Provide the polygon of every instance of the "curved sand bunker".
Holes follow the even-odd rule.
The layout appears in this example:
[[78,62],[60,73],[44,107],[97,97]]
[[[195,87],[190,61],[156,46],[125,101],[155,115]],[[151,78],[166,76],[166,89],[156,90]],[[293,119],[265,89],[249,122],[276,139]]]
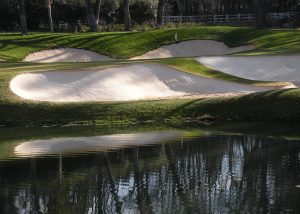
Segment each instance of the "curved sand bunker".
[[107,61],[114,60],[113,58],[90,51],[80,49],[70,48],[61,48],[59,49],[45,50],[33,53],[28,55],[23,61],[28,62],[81,62],[100,61]]
[[227,47],[224,43],[216,41],[210,40],[190,40],[168,45],[163,46],[155,50],[149,52],[143,55],[131,58],[132,60],[145,59],[163,58],[180,57],[185,57],[206,56],[214,56],[223,55],[241,52],[251,50],[256,46],[252,45],[243,46],[235,48],[231,48]]
[[212,57],[201,57],[197,59],[200,63],[206,66],[216,70],[221,71],[225,73],[240,77],[254,80],[273,81],[281,81],[292,82],[297,85],[297,83],[300,79],[300,55],[291,55],[289,56],[234,56]]
[[17,95],[25,99],[40,101],[65,102],[96,101],[121,101],[151,99],[174,97],[188,95],[192,93],[211,94],[220,93],[241,92],[246,93],[268,90],[267,88],[253,86],[200,77],[171,68],[154,64],[136,64],[123,67],[118,67],[108,68],[101,70],[71,71],[58,71],[35,73],[27,73],[21,74],[12,79],[10,83],[11,90]]
[[95,101],[121,101],[175,97],[187,95],[194,93],[209,94],[221,93],[242,92],[247,93],[268,90],[267,88],[253,86],[200,77],[171,68],[154,64],[138,64],[122,67],[116,67],[99,70],[75,71],[59,71],[35,73],[29,73],[21,74],[12,79],[10,86],[11,90],[17,95],[25,99],[41,101],[66,102]]
[[149,145],[175,139],[183,135],[184,131],[157,131],[155,132],[142,133],[124,134],[119,134],[98,136],[88,137],[79,137],[59,138],[44,140],[37,140],[25,142],[15,147],[14,151],[16,155],[24,157],[28,156],[51,155],[69,153],[80,153],[98,151],[109,151],[132,146],[136,146]]

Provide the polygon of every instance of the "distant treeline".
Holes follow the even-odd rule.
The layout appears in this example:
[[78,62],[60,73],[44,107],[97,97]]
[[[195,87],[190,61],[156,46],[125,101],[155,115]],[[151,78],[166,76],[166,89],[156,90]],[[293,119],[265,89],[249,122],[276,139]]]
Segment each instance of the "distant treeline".
[[[79,20],[86,23],[91,27],[92,24],[97,24],[126,23],[130,25],[135,23],[140,24],[147,22],[152,22],[161,25],[161,17],[164,15],[184,15],[193,16],[207,14],[225,14],[248,13],[253,13],[257,14],[258,20],[257,26],[264,26],[264,13],[271,12],[300,12],[300,0],[0,0],[0,31],[9,31],[14,30],[14,26],[22,25],[22,18],[27,21],[27,25],[30,30],[37,30],[41,22],[45,23],[49,23],[49,8],[53,22],[62,21],[75,24]],[[126,8],[129,3],[129,15]]]

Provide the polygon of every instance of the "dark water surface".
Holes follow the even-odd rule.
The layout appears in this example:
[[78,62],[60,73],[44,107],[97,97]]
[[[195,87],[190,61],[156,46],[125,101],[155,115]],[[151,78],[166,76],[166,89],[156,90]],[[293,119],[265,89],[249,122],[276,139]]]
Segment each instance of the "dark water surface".
[[274,129],[267,126],[257,127],[235,125],[237,128],[227,126],[211,129],[206,127],[190,128],[168,128],[152,130],[148,128],[127,130],[105,130],[65,128],[55,130],[49,129],[0,129],[0,213],[300,213],[300,129],[291,126]]

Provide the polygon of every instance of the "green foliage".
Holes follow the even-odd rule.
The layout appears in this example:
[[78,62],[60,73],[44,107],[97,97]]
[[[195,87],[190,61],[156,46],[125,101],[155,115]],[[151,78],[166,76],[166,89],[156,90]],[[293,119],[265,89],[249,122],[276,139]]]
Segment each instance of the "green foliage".
[[[130,13],[131,17],[135,23],[142,24],[146,22],[149,22],[154,21],[155,17],[155,12],[153,9],[153,2],[149,1],[141,0],[137,1],[134,1],[130,6]],[[121,9],[122,11],[122,8]]]
[[155,23],[151,22],[146,22],[142,24],[136,24],[132,27],[132,31],[142,32],[146,32],[156,29],[156,27]]
[[105,25],[102,25],[98,27],[98,30],[101,32],[120,32],[124,30],[124,24],[109,24]]
[[80,25],[78,28],[78,32],[83,33],[85,33],[89,31],[89,27],[85,25]]

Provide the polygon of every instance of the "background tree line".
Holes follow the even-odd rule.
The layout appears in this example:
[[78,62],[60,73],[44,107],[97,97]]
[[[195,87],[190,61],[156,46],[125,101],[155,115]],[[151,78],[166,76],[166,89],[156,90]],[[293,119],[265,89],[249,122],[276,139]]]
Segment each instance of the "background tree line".
[[14,30],[12,27],[18,24],[22,26],[23,32],[25,35],[27,27],[31,30],[37,30],[41,22],[49,24],[49,30],[53,31],[53,22],[64,21],[73,24],[80,20],[88,24],[91,31],[96,31],[99,24],[103,25],[112,23],[117,24],[125,23],[125,30],[131,30],[131,24],[141,24],[147,22],[155,23],[159,27],[162,23],[162,17],[165,15],[183,15],[224,14],[249,13],[255,13],[257,16],[257,26],[261,27],[265,25],[265,13],[272,12],[300,11],[300,0],[0,0],[0,31],[9,31]]

